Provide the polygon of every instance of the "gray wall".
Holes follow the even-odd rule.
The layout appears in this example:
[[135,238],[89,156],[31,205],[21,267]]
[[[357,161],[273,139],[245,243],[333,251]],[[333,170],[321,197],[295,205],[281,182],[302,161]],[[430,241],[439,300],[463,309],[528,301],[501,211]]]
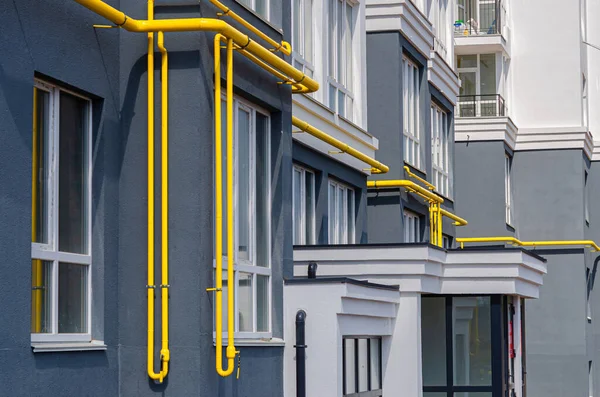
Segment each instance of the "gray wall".
[[[0,317],[4,324],[0,329],[0,386],[15,395],[136,395],[281,396],[283,347],[242,347],[242,370],[240,379],[219,380],[215,372],[212,333],[212,296],[204,291],[213,284],[212,257],[213,74],[212,33],[167,33],[165,43],[170,52],[170,276],[170,314],[171,370],[164,385],[154,385],[146,376],[146,207],[147,203],[146,184],[146,35],[117,30],[94,30],[90,25],[106,22],[74,2],[21,0],[0,5],[0,22],[6,35],[0,43],[0,120],[0,187],[0,200],[2,269]],[[108,344],[107,352],[90,352],[33,354],[30,346],[31,234],[31,149],[32,85],[35,72],[98,97],[94,102],[93,256],[94,299],[93,303],[94,337]],[[239,56],[235,57],[236,93],[272,112],[272,134],[273,328],[275,337],[283,337],[282,282],[284,269],[291,274],[292,261],[291,220],[291,173],[283,170],[291,170],[291,90]],[[156,18],[214,16],[216,10],[205,2],[200,6],[163,6],[156,6]],[[108,2],[139,18],[146,17],[146,2],[125,0]],[[231,1],[224,2],[280,41],[278,33]],[[289,32],[289,4],[274,4],[274,15],[281,15],[282,29]],[[156,51],[157,129],[160,125],[159,76],[160,56]],[[156,333],[156,351],[160,350],[160,332]],[[160,330],[160,317],[157,312],[156,328]],[[157,234],[157,259],[161,250]],[[157,194],[157,218],[160,213]]]
[[[554,249],[536,250],[548,259],[548,273],[544,278],[544,283],[540,293],[540,299],[527,302],[526,307],[527,335],[528,397],[588,396],[588,368],[586,302],[586,257],[590,255],[583,249]],[[518,238],[526,240],[576,240],[585,238],[585,230],[583,192],[583,176],[586,165],[580,150],[515,152],[513,163],[513,172],[516,225]]]
[[[412,169],[416,174],[430,181],[432,180],[431,141],[431,109],[432,98],[449,113],[451,126],[453,122],[453,107],[443,95],[427,82],[427,60],[398,32],[367,33],[367,71],[369,132],[379,139],[379,149],[377,153],[377,159],[390,167],[390,173],[374,175],[370,179],[409,179],[403,168],[406,165],[404,161],[403,132],[402,58],[404,54],[420,66],[421,88],[420,97],[421,101],[420,106],[421,124],[423,131],[420,147],[423,169]],[[405,207],[421,216],[421,225],[422,241],[429,241],[428,207],[421,198],[407,193],[402,189],[371,189],[368,194],[368,226],[370,243],[404,243],[403,222],[403,211]],[[455,227],[445,217],[443,226],[444,234],[453,236]],[[454,212],[454,202],[447,198],[443,206]],[[381,76],[398,76],[385,79]],[[451,160],[453,157],[453,147],[450,151]]]
[[[500,141],[490,141],[486,142],[455,142],[455,186],[456,208],[457,214],[468,221],[468,226],[457,228],[457,236],[462,237],[509,236],[514,235],[514,230],[506,225],[505,210],[504,164],[506,152],[504,142]],[[515,190],[515,196],[520,190]]]
[[[529,151],[515,152],[513,156],[512,177],[513,215],[515,231],[505,224],[504,179],[504,157],[507,150],[503,142],[456,142],[456,169],[457,211],[469,221],[469,225],[457,233],[462,236],[515,236],[523,241],[539,240],[577,240],[587,238],[598,240],[598,234],[590,231],[584,220],[584,172],[590,165],[579,150]],[[539,299],[526,301],[527,388],[529,397],[588,396],[588,361],[600,356],[592,348],[591,326],[586,320],[586,267],[593,268],[593,261],[597,254],[591,254],[589,249],[548,247],[533,250],[548,260],[548,272],[545,276]],[[598,189],[592,178],[595,174],[590,174],[590,186]]]
[[[119,64],[118,31],[94,32],[90,25],[99,20],[72,1],[51,0],[45,1],[22,0],[2,2],[0,6],[0,23],[3,27],[0,45],[0,126],[0,243],[2,277],[0,283],[0,319],[0,394],[14,396],[63,395],[118,395],[118,377],[117,278],[118,260],[116,248],[119,240],[118,218],[120,156],[119,111]],[[93,136],[94,165],[93,178],[93,258],[94,320],[93,337],[104,340],[108,346],[107,352],[47,353],[33,354],[30,343],[31,277],[31,192],[33,80],[35,74],[46,76],[77,88],[97,98],[94,103]]]

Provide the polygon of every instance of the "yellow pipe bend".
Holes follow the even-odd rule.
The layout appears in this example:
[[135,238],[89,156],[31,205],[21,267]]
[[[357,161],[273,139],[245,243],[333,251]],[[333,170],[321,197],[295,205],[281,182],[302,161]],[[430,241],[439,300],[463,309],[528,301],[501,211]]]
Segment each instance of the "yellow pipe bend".
[[301,130],[308,133],[325,142],[335,147],[341,151],[350,155],[364,162],[372,167],[371,172],[375,174],[386,173],[389,171],[389,167],[342,142],[325,133],[294,116],[292,116],[292,124]]
[[411,171],[410,167],[406,166],[403,166],[404,170],[405,170],[409,177],[417,180],[424,184],[431,190],[435,190],[436,188],[435,186]]
[[424,188],[412,181],[408,180],[377,180],[373,181],[367,181],[367,188],[398,188],[402,187],[404,188],[411,189],[419,193],[423,196],[432,201],[440,204],[444,202],[444,199],[432,192]]
[[457,238],[456,241],[460,243],[463,249],[465,243],[476,243],[499,242],[503,242],[512,244],[516,246],[530,246],[534,247],[539,246],[571,246],[578,245],[592,248],[594,252],[600,251],[600,246],[592,240],[559,240],[537,241],[521,241],[513,237],[476,237],[472,238]]
[[455,221],[454,224],[456,226],[464,226],[468,225],[468,223],[465,219],[461,218],[454,214],[444,209],[441,209],[441,215],[442,215],[451,219]]
[[288,42],[284,41],[278,43],[252,25],[244,19],[229,8],[217,0],[210,0],[211,3],[218,8],[223,12],[220,16],[229,16],[233,19],[252,32],[267,42],[274,47],[273,51],[280,51],[287,55],[291,55],[291,46]]
[[313,92],[318,90],[319,84],[313,79],[303,73],[275,54],[222,20],[206,18],[169,19],[157,20],[136,20],[100,0],[73,0],[111,21],[116,25],[132,32],[159,32],[211,31],[232,39],[234,43],[265,62],[269,65],[292,79],[307,92]]

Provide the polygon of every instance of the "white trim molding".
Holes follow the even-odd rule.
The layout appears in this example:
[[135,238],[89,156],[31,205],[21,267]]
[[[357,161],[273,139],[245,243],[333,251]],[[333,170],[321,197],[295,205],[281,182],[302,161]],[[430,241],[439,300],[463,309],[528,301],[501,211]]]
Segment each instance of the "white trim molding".
[[[320,103],[316,100],[306,95],[298,95],[293,98],[293,115],[297,117],[318,129],[347,144],[357,150],[362,152],[371,157],[375,158],[375,153],[379,146],[379,140],[366,131],[349,121],[334,114],[331,110]],[[368,174],[370,169],[365,163],[347,154],[337,154],[337,150],[325,142],[318,139],[306,133],[299,133],[293,126],[293,139],[308,146],[317,151],[335,160],[354,168],[359,171]]]
[[462,118],[456,117],[454,121],[455,125],[455,142],[483,141],[504,141],[514,151],[519,130],[510,117],[492,117]]
[[468,55],[492,53],[502,52],[505,57],[510,58],[510,47],[508,41],[501,35],[471,35],[469,36],[455,36],[454,42],[455,44],[454,51],[455,49],[455,55]]
[[593,150],[592,152],[591,161],[600,161],[600,141],[594,141],[593,144]]
[[429,57],[430,53],[433,48],[434,36],[432,25],[424,14],[409,0],[366,0],[366,32],[401,31],[406,38],[413,44],[418,51],[422,53],[425,57]]
[[83,342],[79,343],[75,342],[61,343],[32,343],[31,345],[34,353],[44,353],[63,352],[86,351],[103,351],[107,350],[107,345],[105,345],[103,341],[92,340],[91,342]]
[[588,131],[586,127],[577,126],[575,127],[535,128],[520,128],[517,136],[515,150],[519,151],[528,150],[546,150],[569,149],[582,149],[588,158],[592,160],[592,154],[594,151],[594,144],[592,134]]
[[524,250],[515,248],[495,249],[457,250],[448,251],[424,244],[405,244],[389,246],[372,245],[340,247],[310,248],[306,247],[294,250],[294,276],[306,276],[308,263],[314,262],[318,264],[317,277],[349,277],[376,283],[398,285],[401,291],[431,294],[504,294],[521,296],[527,298],[538,298],[540,288],[547,270],[546,264],[544,260]]
[[431,51],[430,56],[427,62],[427,71],[428,81],[434,86],[454,105],[456,104],[460,88],[460,81],[456,73],[451,66],[447,64],[443,57],[435,51]]

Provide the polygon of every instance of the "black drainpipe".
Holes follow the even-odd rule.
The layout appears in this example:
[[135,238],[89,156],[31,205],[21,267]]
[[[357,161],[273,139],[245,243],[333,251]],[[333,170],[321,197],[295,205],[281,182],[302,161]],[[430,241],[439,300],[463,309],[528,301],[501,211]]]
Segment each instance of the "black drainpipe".
[[304,310],[297,311],[295,323],[296,325],[296,345],[294,345],[296,352],[296,375],[297,393],[297,397],[306,397],[306,355],[305,348],[306,350],[305,337],[305,320],[307,315]]

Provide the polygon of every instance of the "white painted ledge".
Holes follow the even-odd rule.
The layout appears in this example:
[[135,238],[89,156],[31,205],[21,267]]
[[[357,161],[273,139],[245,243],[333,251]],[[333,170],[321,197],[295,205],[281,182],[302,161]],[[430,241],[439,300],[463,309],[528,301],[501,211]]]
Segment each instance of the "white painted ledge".
[[[273,338],[269,339],[235,339],[235,347],[281,347],[285,346],[285,341],[280,338]],[[216,343],[213,339],[213,347],[216,347]]]
[[510,148],[514,150],[517,141],[517,137],[519,132],[517,127],[509,117],[491,117],[461,118],[456,117],[455,120],[455,142],[483,141],[504,141]]
[[107,350],[107,346],[105,345],[103,341],[94,341],[90,342],[58,343],[32,343],[31,345],[34,353],[41,353],[64,352],[87,351],[103,351]]

